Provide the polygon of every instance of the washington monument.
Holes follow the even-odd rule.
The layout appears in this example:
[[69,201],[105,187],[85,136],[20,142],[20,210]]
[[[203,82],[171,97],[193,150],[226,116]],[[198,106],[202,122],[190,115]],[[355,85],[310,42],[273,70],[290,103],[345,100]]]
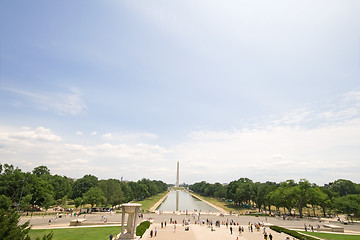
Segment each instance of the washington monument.
[[177,161],[177,174],[176,183],[176,187],[179,187],[179,161]]

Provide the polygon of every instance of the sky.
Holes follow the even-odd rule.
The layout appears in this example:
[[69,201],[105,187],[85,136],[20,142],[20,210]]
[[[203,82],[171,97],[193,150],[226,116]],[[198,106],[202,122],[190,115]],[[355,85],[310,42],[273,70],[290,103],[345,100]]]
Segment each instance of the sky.
[[360,2],[356,0],[232,1],[179,0],[129,1],[105,0],[51,1],[1,0],[0,6],[0,162],[13,165],[30,172],[34,167],[45,165],[55,174],[76,178],[91,174],[101,179],[115,178],[136,181],[143,178],[156,179],[169,183],[176,182],[176,162],[180,161],[180,182],[189,184],[200,181],[227,183],[242,177],[262,182],[306,179],[313,183],[324,184],[340,179],[348,179],[360,184]]

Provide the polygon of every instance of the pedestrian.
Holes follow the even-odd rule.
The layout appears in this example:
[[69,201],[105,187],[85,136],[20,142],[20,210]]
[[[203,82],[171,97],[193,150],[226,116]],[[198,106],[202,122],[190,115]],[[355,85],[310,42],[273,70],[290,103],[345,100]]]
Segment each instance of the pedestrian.
[[166,227],[166,220],[164,223],[165,229]]
[[176,230],[176,224],[174,224],[174,233]]
[[230,232],[232,235],[232,230],[233,230],[231,225],[230,228]]
[[269,240],[272,240],[273,238],[272,234],[270,232],[269,236]]
[[264,234],[264,240],[267,240],[268,236],[266,232]]
[[113,239],[113,235],[111,234],[110,233],[109,239],[112,240]]
[[161,222],[161,228],[163,228],[163,222]]
[[152,239],[153,235],[153,230],[151,230],[150,232],[150,236]]
[[155,233],[154,235],[156,238],[157,234],[157,228],[155,228]]

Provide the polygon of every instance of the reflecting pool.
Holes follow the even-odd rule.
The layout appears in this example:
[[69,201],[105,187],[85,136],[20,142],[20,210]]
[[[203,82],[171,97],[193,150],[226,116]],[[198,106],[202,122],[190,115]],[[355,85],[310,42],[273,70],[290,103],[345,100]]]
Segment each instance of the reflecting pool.
[[193,211],[210,212],[219,212],[219,210],[196,198],[191,195],[185,191],[183,191],[177,190],[179,191],[170,191],[169,195],[167,197],[163,202],[156,210],[165,211]]

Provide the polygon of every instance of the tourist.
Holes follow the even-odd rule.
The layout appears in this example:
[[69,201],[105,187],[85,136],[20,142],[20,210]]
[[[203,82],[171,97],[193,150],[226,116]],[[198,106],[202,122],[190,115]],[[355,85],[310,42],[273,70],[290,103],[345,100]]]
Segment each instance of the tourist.
[[264,240],[267,240],[268,236],[266,232],[264,234]]
[[174,233],[176,230],[176,224],[174,224]]
[[154,235],[156,238],[157,234],[157,227],[155,227],[155,233]]
[[150,232],[150,236],[152,239],[153,235],[153,230],[151,230]]
[[111,234],[110,233],[109,239],[112,240],[113,239],[113,235]]
[[269,240],[272,240],[273,238],[272,234],[270,232],[269,236]]
[[230,228],[230,232],[232,235],[232,230],[233,230],[231,225]]

